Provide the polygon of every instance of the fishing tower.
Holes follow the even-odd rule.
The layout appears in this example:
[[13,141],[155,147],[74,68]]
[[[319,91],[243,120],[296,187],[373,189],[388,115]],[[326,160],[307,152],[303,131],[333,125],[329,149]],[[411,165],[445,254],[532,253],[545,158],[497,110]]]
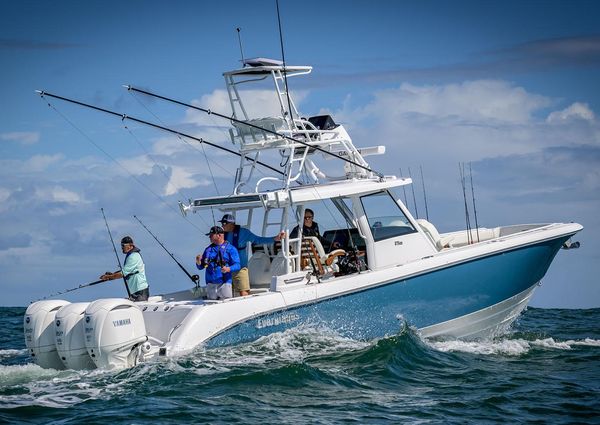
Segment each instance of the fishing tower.
[[[362,156],[366,154],[383,153],[383,147],[369,148],[368,152],[357,150],[343,125],[336,124],[330,115],[321,115],[305,118],[301,116],[288,90],[287,78],[310,74],[312,66],[284,66],[281,62],[262,58],[245,60],[243,68],[223,73],[231,106],[233,127],[230,131],[231,141],[238,146],[241,155],[240,164],[236,173],[233,191],[234,195],[246,192],[260,193],[262,184],[267,181],[279,183],[281,189],[289,189],[293,184],[304,185],[321,183],[325,180],[360,179],[375,178],[376,174],[372,172]],[[248,84],[265,80],[269,78],[273,81],[281,115],[268,117],[254,117],[249,115],[240,94],[242,87]],[[260,155],[274,150],[280,152],[283,175],[279,177],[269,176],[258,179],[253,190],[246,186],[253,180]],[[345,160],[344,175],[337,177],[326,176],[311,158],[316,153],[320,153],[326,157],[337,156]]]

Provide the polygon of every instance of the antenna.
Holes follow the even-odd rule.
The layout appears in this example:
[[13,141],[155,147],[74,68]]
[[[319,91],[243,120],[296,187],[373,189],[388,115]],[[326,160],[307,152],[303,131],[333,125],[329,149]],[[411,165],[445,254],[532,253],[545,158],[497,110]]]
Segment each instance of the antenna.
[[242,66],[245,66],[244,59],[244,55],[241,37],[241,29],[242,28],[238,27],[236,29],[238,37],[239,45],[240,49]]
[[285,88],[288,106],[289,115],[291,120],[292,128],[295,128],[293,113],[291,106],[291,103],[287,78],[286,62],[285,59],[283,38],[282,31],[280,15],[279,0],[276,0],[277,15],[280,39],[280,43],[282,56],[283,68]]

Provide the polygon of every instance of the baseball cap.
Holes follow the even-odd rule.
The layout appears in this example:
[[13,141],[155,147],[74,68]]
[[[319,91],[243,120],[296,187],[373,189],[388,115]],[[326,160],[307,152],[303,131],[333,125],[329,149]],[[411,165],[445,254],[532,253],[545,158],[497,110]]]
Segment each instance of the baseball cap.
[[130,236],[126,236],[121,239],[121,244],[133,244],[133,241],[131,237]]
[[230,223],[235,223],[235,219],[233,215],[231,214],[225,214],[219,222],[223,224]]
[[208,236],[212,234],[223,234],[224,232],[223,228],[220,226],[214,226],[210,229],[209,233],[205,234]]

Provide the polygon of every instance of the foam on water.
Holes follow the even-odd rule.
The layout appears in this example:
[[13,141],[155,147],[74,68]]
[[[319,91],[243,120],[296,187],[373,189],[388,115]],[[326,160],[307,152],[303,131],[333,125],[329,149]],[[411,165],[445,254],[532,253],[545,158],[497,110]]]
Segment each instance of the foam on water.
[[42,368],[37,365],[31,363],[24,365],[4,365],[0,366],[0,388],[3,388],[15,385],[22,384],[43,379],[51,378],[57,376],[60,372],[53,369],[46,369]]
[[596,340],[589,338],[582,340],[577,340],[557,341],[553,338],[549,338],[530,340],[519,338],[515,339],[507,338],[499,338],[494,340],[484,341],[463,341],[459,340],[439,341],[433,341],[425,340],[424,342],[433,349],[444,352],[461,352],[485,355],[499,355],[518,356],[526,354],[533,348],[540,347],[548,349],[565,350],[570,350],[577,346],[585,346],[600,347],[600,340]]
[[146,372],[143,365],[133,369],[132,373],[120,375],[123,371],[107,370],[90,370],[84,371],[45,369],[33,364],[0,366],[0,392],[5,393],[15,389],[19,394],[0,395],[0,408],[9,409],[30,406],[37,406],[55,408],[67,408],[91,399],[101,399],[108,400],[125,391],[122,387],[132,381],[141,379]]
[[[310,356],[320,356],[349,351],[359,350],[371,346],[374,342],[359,341],[344,337],[324,326],[301,326],[265,336],[253,342],[239,345],[206,349],[202,346],[185,358],[199,375],[225,371],[239,366],[250,367],[258,367],[275,362],[280,363],[300,363]],[[172,364],[173,368],[177,369],[178,365]]]
[[2,349],[4,350],[0,350],[0,360],[7,358],[15,357],[18,356],[25,355],[28,353],[27,349]]

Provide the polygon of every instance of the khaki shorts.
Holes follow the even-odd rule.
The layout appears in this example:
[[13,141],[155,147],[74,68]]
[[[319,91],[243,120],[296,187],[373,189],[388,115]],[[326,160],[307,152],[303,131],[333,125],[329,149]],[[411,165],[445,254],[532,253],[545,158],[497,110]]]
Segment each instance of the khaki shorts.
[[241,291],[250,291],[249,275],[247,267],[243,267],[237,272],[232,273],[233,284],[235,293],[239,293]]

